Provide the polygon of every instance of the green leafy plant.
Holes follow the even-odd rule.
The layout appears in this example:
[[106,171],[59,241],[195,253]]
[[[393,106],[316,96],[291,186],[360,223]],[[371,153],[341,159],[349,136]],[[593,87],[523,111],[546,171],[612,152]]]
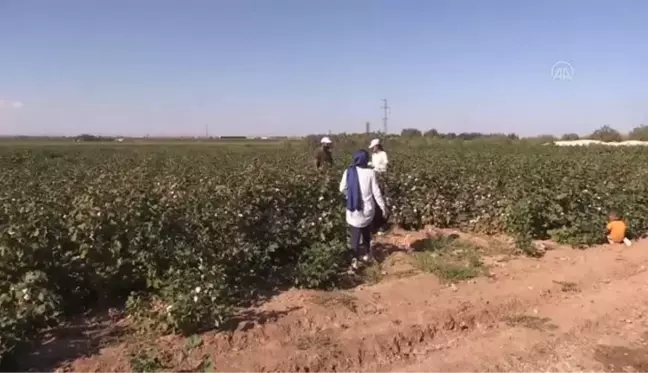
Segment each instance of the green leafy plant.
[[325,289],[335,287],[339,282],[341,278],[340,274],[344,272],[349,263],[348,258],[349,257],[346,245],[339,241],[334,241],[330,243],[318,243],[306,248],[298,260],[295,271],[294,281],[297,286],[308,288],[321,288]]
[[172,357],[168,352],[159,350],[151,346],[137,345],[138,346],[131,351],[130,360],[130,365],[133,372],[144,373],[153,373],[167,370],[172,368]]

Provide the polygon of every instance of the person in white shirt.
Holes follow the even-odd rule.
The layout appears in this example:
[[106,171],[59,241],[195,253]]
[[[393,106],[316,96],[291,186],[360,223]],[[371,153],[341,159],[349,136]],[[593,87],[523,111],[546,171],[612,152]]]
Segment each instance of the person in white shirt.
[[370,144],[369,148],[372,152],[372,158],[370,164],[370,166],[374,168],[374,170],[380,173],[383,173],[387,171],[388,161],[387,153],[385,152],[381,143],[379,139],[373,139]]
[[[378,174],[378,180],[381,190],[385,195],[385,182],[382,176],[387,172],[388,160],[387,154],[384,150],[380,140],[376,138],[371,141],[369,148],[372,152],[372,160],[370,164]],[[383,235],[387,229],[387,220],[380,209],[376,214],[373,224],[374,224],[374,228],[378,235]]]
[[346,221],[350,228],[351,248],[354,254],[351,267],[357,268],[358,259],[366,262],[370,260],[369,256],[371,244],[372,224],[376,210],[376,204],[387,216],[387,210],[376,177],[376,173],[368,165],[369,156],[367,151],[361,150],[354,154],[352,165],[343,173],[339,188],[346,197]]

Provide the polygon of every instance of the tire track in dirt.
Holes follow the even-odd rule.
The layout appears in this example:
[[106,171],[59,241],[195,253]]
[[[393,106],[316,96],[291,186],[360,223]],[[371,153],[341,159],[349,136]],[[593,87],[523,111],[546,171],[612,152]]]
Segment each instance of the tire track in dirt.
[[[520,323],[512,324],[501,323],[500,327],[490,331],[476,331],[467,335],[452,348],[439,353],[431,353],[417,363],[390,367],[393,371],[580,371],[587,370],[604,371],[612,369],[645,370],[648,365],[648,350],[645,346],[646,331],[648,327],[648,297],[637,292],[648,290],[648,272],[641,268],[638,272],[623,280],[615,281],[604,287],[595,287],[574,297],[556,301],[533,309],[526,309],[527,319],[520,318]],[[628,355],[616,356],[617,362],[610,364],[605,352],[621,348],[629,343],[639,343],[643,345],[643,357],[619,363]],[[521,320],[539,320],[536,326]]]

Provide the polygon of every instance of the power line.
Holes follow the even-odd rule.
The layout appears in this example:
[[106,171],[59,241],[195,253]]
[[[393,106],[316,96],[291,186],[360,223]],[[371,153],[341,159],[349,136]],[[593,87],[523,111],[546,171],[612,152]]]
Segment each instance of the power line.
[[387,99],[383,99],[383,106],[380,107],[384,110],[383,125],[383,131],[386,136],[387,132],[388,126],[387,127],[388,121],[388,111],[390,108],[387,103]]

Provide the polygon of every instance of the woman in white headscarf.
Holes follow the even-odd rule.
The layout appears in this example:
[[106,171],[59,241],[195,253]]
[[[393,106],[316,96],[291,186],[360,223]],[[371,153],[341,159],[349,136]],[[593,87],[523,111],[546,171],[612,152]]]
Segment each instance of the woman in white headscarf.
[[[372,152],[371,162],[369,164],[376,172],[379,185],[383,195],[386,195],[385,190],[385,182],[384,175],[387,171],[388,161],[387,153],[385,152],[380,139],[373,139],[368,147]],[[384,213],[378,208],[376,212],[373,225],[375,230],[377,230],[378,236],[385,233],[387,225],[387,220]]]

